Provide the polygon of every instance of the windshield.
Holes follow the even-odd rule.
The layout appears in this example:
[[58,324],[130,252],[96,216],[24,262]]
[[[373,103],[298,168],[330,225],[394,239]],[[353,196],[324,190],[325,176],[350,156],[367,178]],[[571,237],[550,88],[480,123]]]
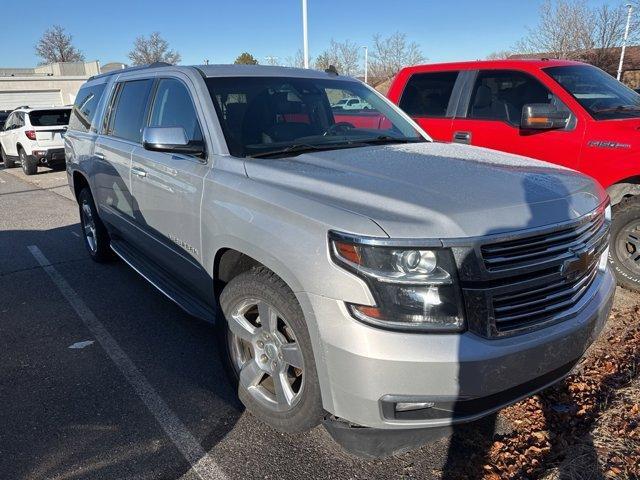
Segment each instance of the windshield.
[[[353,147],[379,143],[396,143],[426,141],[415,128],[394,109],[364,85],[356,81],[323,79],[268,77],[219,77],[206,79],[208,87],[216,108],[231,155],[242,157],[250,156],[291,155],[302,153],[306,150],[318,150]],[[343,99],[361,101],[362,108],[337,111],[331,108]]]
[[571,66],[551,67],[543,70],[548,74],[567,91],[597,120],[618,119],[640,117],[640,95],[598,68],[585,65],[573,65]]
[[43,110],[33,111],[29,113],[31,125],[35,127],[50,126],[65,126],[69,124],[70,114],[71,109],[58,109],[56,110]]

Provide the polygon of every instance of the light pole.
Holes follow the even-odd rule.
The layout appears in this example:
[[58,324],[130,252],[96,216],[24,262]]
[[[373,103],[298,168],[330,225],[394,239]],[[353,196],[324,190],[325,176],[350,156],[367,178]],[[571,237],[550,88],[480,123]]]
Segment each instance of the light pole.
[[308,40],[307,17],[307,0],[302,0],[302,4],[303,36],[303,48],[304,66],[305,70],[309,68],[309,63]]
[[617,80],[620,81],[622,73],[624,57],[625,53],[627,40],[630,26],[630,22],[633,8],[631,4],[627,4],[626,6],[628,9],[628,13],[625,31],[622,45],[620,58],[619,65],[617,73]]
[[368,47],[366,46],[361,46],[364,50],[364,84],[368,83]]

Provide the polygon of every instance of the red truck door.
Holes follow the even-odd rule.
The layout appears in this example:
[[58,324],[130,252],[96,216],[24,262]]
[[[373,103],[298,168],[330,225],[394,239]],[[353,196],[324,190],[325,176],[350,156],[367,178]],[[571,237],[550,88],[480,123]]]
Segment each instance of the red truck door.
[[450,141],[453,111],[450,105],[454,89],[459,73],[458,71],[441,71],[435,72],[414,73],[408,80],[401,94],[400,99],[393,100],[422,127],[434,140],[446,142]]
[[575,114],[565,129],[549,130],[526,130],[519,128],[523,105],[538,103],[551,103],[560,109],[568,109],[565,104],[535,77],[522,71],[510,70],[484,70],[479,72],[473,84],[465,117],[454,118],[452,122],[450,141],[475,145],[526,156],[566,166],[574,169],[578,167],[581,147],[584,134],[584,122],[579,122]]

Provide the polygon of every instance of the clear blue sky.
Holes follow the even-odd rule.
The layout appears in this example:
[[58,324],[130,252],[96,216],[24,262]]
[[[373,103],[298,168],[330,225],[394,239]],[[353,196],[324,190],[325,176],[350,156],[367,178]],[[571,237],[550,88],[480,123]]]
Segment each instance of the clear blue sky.
[[[136,36],[158,31],[182,54],[182,64],[201,64],[206,57],[213,63],[230,63],[241,51],[249,51],[264,64],[266,56],[277,56],[282,63],[287,56],[293,56],[302,45],[301,0],[171,0],[66,0],[55,2],[48,0],[3,1],[0,34],[0,67],[24,67],[38,64],[33,47],[44,30],[53,24],[61,24],[73,35],[76,46],[82,50],[87,60],[128,62],[127,54]],[[416,41],[430,62],[483,58],[492,51],[509,49],[526,31],[526,26],[535,26],[540,0],[431,0],[309,0],[309,42],[311,55],[315,56],[326,47],[331,38],[338,40],[349,39],[361,45],[370,45],[373,33],[387,35],[397,31],[405,32],[411,40]],[[616,0],[588,0],[592,4],[608,3],[618,5]]]

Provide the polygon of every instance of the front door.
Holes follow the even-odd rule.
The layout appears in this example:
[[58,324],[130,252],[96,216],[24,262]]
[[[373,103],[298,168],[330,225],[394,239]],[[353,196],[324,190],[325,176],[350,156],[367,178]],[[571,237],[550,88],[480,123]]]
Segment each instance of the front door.
[[[135,216],[139,229],[146,238],[137,244],[143,247],[145,255],[197,292],[200,299],[210,299],[212,286],[202,265],[200,226],[201,202],[204,177],[210,168],[205,159],[189,155],[150,151],[138,146],[132,152],[131,185],[137,211]],[[149,117],[149,127],[183,127],[190,141],[203,141],[202,129],[194,103],[186,84],[178,78],[159,78]]]
[[551,104],[560,109],[568,109],[552,92],[537,79],[525,72],[506,70],[487,70],[479,72],[473,86],[465,118],[454,118],[452,125],[451,141],[475,145],[534,158],[577,169],[584,130],[584,122],[580,122],[574,115],[566,128],[559,130],[522,130],[520,126],[523,106],[527,104],[542,103]]

